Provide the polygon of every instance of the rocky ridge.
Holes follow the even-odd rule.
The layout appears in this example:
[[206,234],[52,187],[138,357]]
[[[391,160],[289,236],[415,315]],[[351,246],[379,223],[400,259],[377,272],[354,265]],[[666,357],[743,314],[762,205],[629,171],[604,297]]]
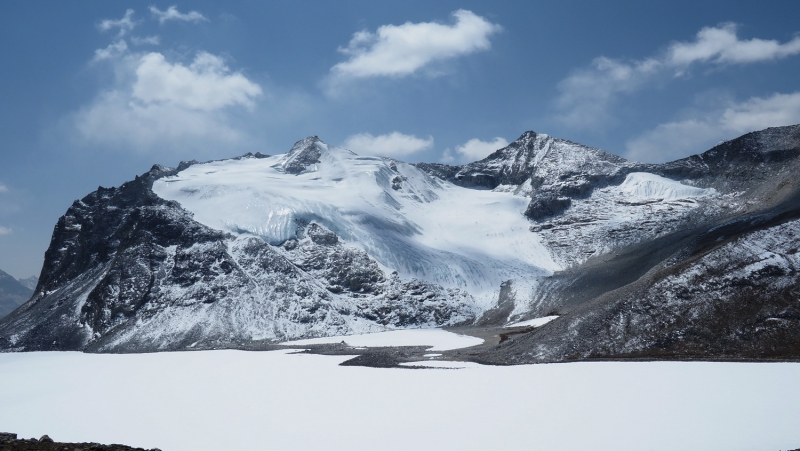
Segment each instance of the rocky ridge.
[[0,450],[5,451],[160,451],[157,447],[150,450],[146,450],[142,448],[136,448],[117,444],[105,445],[97,443],[74,443],[56,442],[47,435],[45,435],[38,439],[26,439],[18,438],[16,433],[0,433]]

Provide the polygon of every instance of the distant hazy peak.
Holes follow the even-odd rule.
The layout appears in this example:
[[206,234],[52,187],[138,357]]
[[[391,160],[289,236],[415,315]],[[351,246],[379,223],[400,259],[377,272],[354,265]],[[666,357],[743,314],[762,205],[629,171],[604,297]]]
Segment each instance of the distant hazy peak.
[[31,277],[18,279],[18,282],[31,290],[35,290],[36,287],[38,283],[38,277],[34,275],[32,275]]

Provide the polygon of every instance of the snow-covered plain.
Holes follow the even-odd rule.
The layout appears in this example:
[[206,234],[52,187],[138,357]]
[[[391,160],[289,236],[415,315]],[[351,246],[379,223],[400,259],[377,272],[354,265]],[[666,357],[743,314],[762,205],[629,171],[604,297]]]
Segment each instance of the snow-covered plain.
[[47,434],[57,440],[111,442],[169,451],[236,450],[298,450],[449,449],[472,450],[511,449],[582,450],[776,450],[800,448],[800,363],[690,363],[668,362],[610,363],[606,362],[495,367],[466,364],[464,369],[381,369],[336,366],[348,357],[314,356],[284,352],[202,351],[197,352],[109,355],[57,352],[0,354],[0,429],[31,438]]
[[292,341],[281,343],[287,345],[311,345],[318,344],[339,343],[343,341],[350,346],[369,347],[408,346],[417,346],[424,345],[431,346],[428,351],[440,351],[464,348],[481,344],[484,340],[480,338],[454,333],[438,329],[407,329],[375,333],[341,336],[325,337]]

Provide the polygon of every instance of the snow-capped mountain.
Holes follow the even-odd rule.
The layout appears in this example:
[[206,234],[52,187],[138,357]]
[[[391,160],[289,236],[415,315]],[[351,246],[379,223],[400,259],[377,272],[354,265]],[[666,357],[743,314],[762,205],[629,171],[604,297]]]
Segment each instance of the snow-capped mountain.
[[[260,154],[204,163],[184,162],[175,169],[159,166],[118,188],[103,188],[74,203],[57,224],[34,298],[0,322],[0,347],[17,350],[78,349],[113,352],[232,347],[290,339],[377,331],[389,328],[453,326],[502,326],[508,323],[558,313],[560,318],[478,357],[493,362],[549,361],[619,355],[642,355],[663,344],[662,332],[680,341],[677,320],[655,327],[664,318],[683,314],[671,296],[688,296],[689,303],[728,302],[739,293],[721,281],[712,289],[703,284],[717,277],[712,261],[732,267],[725,277],[762,260],[755,247],[764,231],[778,226],[776,249],[791,250],[800,147],[800,126],[769,129],[726,142],[703,154],[663,165],[633,163],[601,150],[531,132],[480,161],[461,166],[410,164],[388,158],[361,156],[310,137],[297,142],[287,154],[272,156]],[[795,287],[793,259],[767,247],[784,269],[764,272],[764,286]],[[706,306],[691,313],[698,324],[719,323],[721,309]],[[734,340],[726,352],[732,355],[748,346],[758,349],[765,343]],[[701,296],[679,291],[686,284],[706,287]],[[751,317],[730,315],[730,329]],[[772,330],[769,320],[758,330]],[[631,316],[642,308],[647,316]]]

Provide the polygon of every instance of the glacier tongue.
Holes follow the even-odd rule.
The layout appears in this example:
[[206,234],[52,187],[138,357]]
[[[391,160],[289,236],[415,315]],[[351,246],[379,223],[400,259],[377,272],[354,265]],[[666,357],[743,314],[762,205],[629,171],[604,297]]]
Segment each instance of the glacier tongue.
[[194,219],[210,227],[239,235],[254,235],[275,246],[295,238],[299,227],[313,221],[333,231],[346,245],[363,249],[388,272],[397,271],[402,278],[415,278],[448,287],[462,288],[487,303],[494,302],[501,282],[511,279],[528,279],[548,275],[559,269],[537,234],[529,232],[529,222],[523,215],[529,199],[508,193],[466,189],[434,178],[413,166],[387,158],[359,156],[347,150],[329,146],[314,137],[300,141],[288,154],[264,158],[245,158],[192,165],[175,175],[157,180],[152,189],[159,197],[176,201],[194,214]]
[[627,175],[625,180],[619,187],[620,191],[626,194],[639,199],[658,199],[666,201],[696,197],[712,194],[715,190],[698,188],[683,184],[677,181],[654,174],[643,172],[635,172]]

